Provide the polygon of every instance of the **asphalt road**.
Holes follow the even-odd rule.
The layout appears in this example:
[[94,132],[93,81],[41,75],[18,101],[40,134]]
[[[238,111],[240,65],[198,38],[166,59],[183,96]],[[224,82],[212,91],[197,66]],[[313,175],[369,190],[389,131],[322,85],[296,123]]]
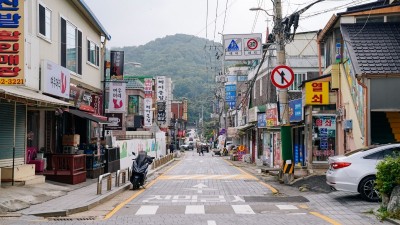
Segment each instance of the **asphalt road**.
[[[127,191],[112,200],[89,211],[73,215],[68,218],[59,218],[41,219],[27,218],[30,224],[150,224],[174,224],[196,225],[269,224],[310,224],[390,224],[386,222],[381,222],[368,212],[379,206],[379,203],[370,203],[363,201],[356,195],[348,195],[341,193],[330,193],[300,192],[294,187],[290,187],[273,182],[264,182],[244,168],[233,166],[230,161],[220,157],[212,157],[211,153],[201,156],[188,150],[180,160],[163,170],[148,183],[145,189]],[[13,224],[24,224],[24,222],[15,220]],[[277,194],[275,187],[281,192]]]

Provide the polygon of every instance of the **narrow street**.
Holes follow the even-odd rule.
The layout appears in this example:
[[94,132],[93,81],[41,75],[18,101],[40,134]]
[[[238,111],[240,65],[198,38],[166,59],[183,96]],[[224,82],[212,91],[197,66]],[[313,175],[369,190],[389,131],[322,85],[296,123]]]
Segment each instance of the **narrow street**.
[[[205,224],[210,225],[233,224],[258,224],[262,221],[268,221],[268,224],[379,224],[383,224],[373,217],[356,215],[350,210],[342,206],[332,209],[327,204],[321,203],[326,199],[314,196],[310,198],[313,202],[301,195],[287,195],[283,194],[275,195],[273,187],[260,181],[256,177],[233,165],[229,161],[217,156],[212,157],[210,152],[201,157],[195,152],[187,151],[178,163],[174,165],[149,184],[138,196],[135,192],[129,200],[121,204],[111,213],[107,215],[106,224],[131,224],[133,220],[137,224]],[[321,212],[322,208],[334,210],[337,218],[333,219]]]

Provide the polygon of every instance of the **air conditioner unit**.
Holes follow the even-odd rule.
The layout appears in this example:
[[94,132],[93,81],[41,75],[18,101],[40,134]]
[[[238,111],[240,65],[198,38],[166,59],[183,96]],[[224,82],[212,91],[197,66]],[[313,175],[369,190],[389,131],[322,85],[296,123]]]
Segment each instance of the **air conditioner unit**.
[[350,130],[352,130],[352,120],[351,119],[349,120],[344,120],[343,123],[343,129],[347,131]]

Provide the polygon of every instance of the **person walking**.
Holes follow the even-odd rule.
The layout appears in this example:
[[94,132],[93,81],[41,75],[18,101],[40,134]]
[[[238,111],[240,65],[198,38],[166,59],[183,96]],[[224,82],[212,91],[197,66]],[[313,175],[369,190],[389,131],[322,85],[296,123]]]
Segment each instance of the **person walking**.
[[172,142],[169,146],[170,154],[174,154],[173,153],[175,149],[174,145]]

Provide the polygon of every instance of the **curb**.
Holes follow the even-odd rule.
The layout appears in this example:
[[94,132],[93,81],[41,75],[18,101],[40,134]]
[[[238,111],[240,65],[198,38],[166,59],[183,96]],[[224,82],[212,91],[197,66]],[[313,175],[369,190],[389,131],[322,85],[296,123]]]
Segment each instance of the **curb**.
[[[93,202],[86,205],[76,207],[60,211],[46,212],[27,214],[28,215],[38,216],[45,217],[65,217],[74,214],[87,211],[113,198],[124,191],[130,189],[131,184],[128,179],[128,182],[114,190],[114,192],[109,192],[105,194],[99,199]],[[174,159],[168,162],[161,166],[156,168],[148,173],[148,178],[153,177],[155,173],[156,172],[174,162],[176,160],[174,157]]]

